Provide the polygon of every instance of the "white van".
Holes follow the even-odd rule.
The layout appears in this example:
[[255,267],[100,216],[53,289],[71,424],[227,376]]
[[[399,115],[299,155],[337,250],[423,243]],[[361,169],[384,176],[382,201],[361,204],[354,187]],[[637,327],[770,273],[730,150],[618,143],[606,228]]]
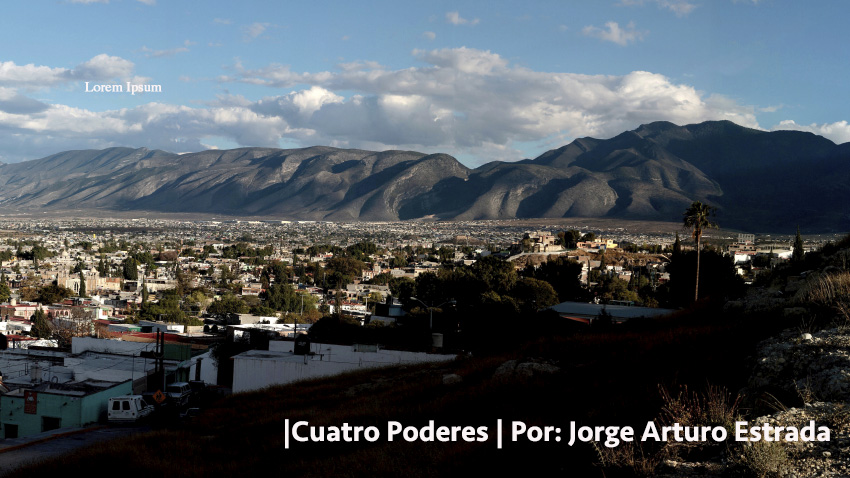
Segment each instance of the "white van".
[[109,398],[108,409],[108,421],[116,423],[126,423],[135,422],[151,414],[154,410],[154,406],[147,403],[141,395],[128,395]]

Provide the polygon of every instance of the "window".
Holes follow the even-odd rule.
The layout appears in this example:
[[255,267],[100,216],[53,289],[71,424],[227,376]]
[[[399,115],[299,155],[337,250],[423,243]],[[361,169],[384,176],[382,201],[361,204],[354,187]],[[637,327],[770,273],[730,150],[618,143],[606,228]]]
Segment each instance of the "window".
[[42,417],[42,432],[56,429],[61,428],[61,417]]

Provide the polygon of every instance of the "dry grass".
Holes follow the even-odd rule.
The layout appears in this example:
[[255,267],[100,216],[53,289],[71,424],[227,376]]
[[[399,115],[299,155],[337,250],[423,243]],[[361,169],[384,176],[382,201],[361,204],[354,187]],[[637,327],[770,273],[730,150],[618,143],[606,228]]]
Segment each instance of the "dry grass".
[[671,395],[665,387],[660,387],[660,392],[665,404],[662,410],[660,421],[667,426],[677,423],[683,426],[721,426],[731,433],[734,429],[735,422],[741,418],[738,410],[740,403],[740,397],[731,398],[731,394],[724,387],[708,385],[705,392],[701,394],[689,391],[687,386],[682,387],[676,396]]
[[850,272],[843,271],[838,273],[828,274],[821,274],[811,280],[806,282],[800,289],[795,296],[796,299],[804,302],[812,302],[820,304],[829,305],[838,300],[850,297]]
[[838,273],[826,274],[821,274],[805,283],[795,295],[795,300],[800,303],[814,305],[818,307],[827,308],[834,314],[835,318],[833,325],[844,327],[850,325],[850,272],[844,271]]
[[758,478],[768,478],[779,477],[781,472],[786,471],[789,459],[784,447],[780,442],[766,441],[760,441],[749,443],[741,449],[741,453],[734,462],[742,468],[746,475]]
[[641,477],[654,476],[658,466],[668,458],[667,447],[663,447],[659,450],[645,450],[642,442],[636,441],[626,443],[614,448],[609,448],[602,446],[594,445],[598,458],[599,465],[605,470],[615,470],[621,473]]

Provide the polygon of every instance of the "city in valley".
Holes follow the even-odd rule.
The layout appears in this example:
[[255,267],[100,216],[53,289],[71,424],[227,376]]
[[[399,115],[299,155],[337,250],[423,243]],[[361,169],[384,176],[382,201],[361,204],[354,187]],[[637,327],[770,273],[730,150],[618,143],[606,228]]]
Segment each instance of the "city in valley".
[[[821,290],[847,274],[823,275],[814,269],[846,269],[848,239],[836,236],[753,234],[716,228],[713,223],[689,224],[688,214],[701,206],[695,202],[680,223],[579,219],[479,221],[338,222],[216,218],[4,218],[0,224],[0,438],[0,455],[17,467],[15,449],[52,437],[54,447],[65,447],[62,435],[82,432],[96,441],[94,425],[110,423],[133,433],[150,425],[177,433],[197,419],[202,429],[257,405],[239,404],[283,390],[288,396],[274,423],[360,423],[359,410],[369,417],[363,425],[369,431],[406,412],[381,413],[373,407],[426,410],[430,393],[450,393],[464,408],[442,407],[423,418],[466,430],[483,430],[506,413],[496,401],[481,408],[475,386],[487,397],[510,392],[520,409],[532,410],[526,400],[554,392],[567,397],[572,383],[564,374],[584,374],[588,396],[627,397],[632,408],[655,402],[658,389],[666,406],[658,424],[691,423],[699,407],[719,407],[729,424],[741,422],[738,400],[716,386],[702,395],[670,395],[662,379],[642,378],[650,369],[677,376],[687,369],[704,378],[740,362],[750,346],[717,348],[718,338],[737,337],[742,344],[796,322],[814,324],[811,314],[824,312]],[[613,413],[603,399],[593,409],[565,416],[583,430],[626,429],[650,417],[629,410],[634,420],[586,422],[582,414]],[[622,443],[580,434],[580,438],[608,451],[590,462],[577,445],[577,460],[590,466],[619,467]],[[323,422],[294,404],[303,402],[308,408],[329,401],[335,421]],[[669,455],[678,442],[660,440],[647,461]],[[333,408],[359,396],[378,400],[367,407]],[[804,414],[801,424],[777,417],[780,428],[794,430],[816,419]],[[504,452],[524,443],[556,443],[531,436],[505,444]],[[724,423],[699,419],[701,430],[726,431]],[[698,443],[712,449],[729,445],[725,435]],[[798,344],[823,340],[810,324]],[[295,432],[280,446],[304,445]],[[815,444],[815,451],[832,449],[829,438]],[[635,401],[632,388],[653,386]],[[427,401],[408,404],[407,393]],[[365,442],[383,446],[376,435]],[[279,431],[264,439],[279,440]]]

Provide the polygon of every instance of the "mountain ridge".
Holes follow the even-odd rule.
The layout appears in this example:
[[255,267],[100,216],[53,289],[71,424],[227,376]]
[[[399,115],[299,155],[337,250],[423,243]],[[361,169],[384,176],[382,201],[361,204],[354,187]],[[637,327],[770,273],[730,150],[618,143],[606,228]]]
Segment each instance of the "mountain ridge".
[[581,138],[534,158],[513,162],[491,162],[471,170],[448,154],[393,150],[380,152],[319,146],[291,149],[252,147],[179,154],[141,148],[65,151],[36,160],[0,165],[0,209],[34,212],[48,210],[99,210],[229,214],[313,220],[378,221],[430,218],[453,220],[578,217],[679,221],[683,210],[695,199],[718,206],[718,222],[725,226],[761,232],[793,230],[797,225],[813,232],[850,231],[850,218],[840,205],[850,203],[850,142],[840,145],[811,133],[791,131],[766,132],[743,127],[725,120],[681,126],[661,121],[645,124],[609,139]]

